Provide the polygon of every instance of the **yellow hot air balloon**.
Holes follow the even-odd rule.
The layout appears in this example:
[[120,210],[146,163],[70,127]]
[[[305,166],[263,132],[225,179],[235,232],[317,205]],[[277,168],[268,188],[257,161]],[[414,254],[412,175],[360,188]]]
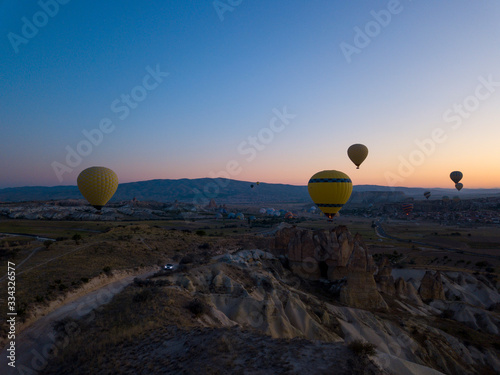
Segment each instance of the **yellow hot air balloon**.
[[312,199],[319,209],[331,220],[348,200],[352,192],[352,182],[348,175],[342,172],[334,170],[324,170],[313,175],[310,179],[308,185],[308,190]]
[[347,152],[348,156],[352,162],[356,165],[358,170],[361,164],[366,158],[368,154],[368,149],[365,145],[361,144],[353,144],[348,148]]
[[456,184],[463,178],[463,176],[462,172],[458,171],[454,171],[450,173],[450,177],[452,181]]
[[111,169],[104,167],[98,167],[94,166],[83,170],[79,175],[77,179],[77,184],[81,193],[93,207],[99,210],[109,201],[116,191],[118,186],[118,177]]

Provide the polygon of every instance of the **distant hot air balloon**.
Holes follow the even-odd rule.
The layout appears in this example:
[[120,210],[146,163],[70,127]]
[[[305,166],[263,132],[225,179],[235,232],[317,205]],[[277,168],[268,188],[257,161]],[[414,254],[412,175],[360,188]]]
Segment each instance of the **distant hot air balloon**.
[[260,185],[260,182],[258,181],[255,183],[258,185]]
[[368,149],[365,145],[361,144],[353,144],[348,148],[347,152],[348,156],[353,163],[357,166],[357,170],[359,167],[366,158],[368,154]]
[[403,212],[407,215],[409,215],[413,210],[413,204],[407,203],[403,203],[402,206]]
[[426,191],[425,193],[424,191],[424,195],[426,199],[429,199],[430,195],[431,197],[431,192],[430,191]]
[[460,202],[460,197],[458,196],[454,196],[453,199],[454,202]]
[[458,191],[459,191],[463,188],[463,184],[461,183],[456,183],[455,186]]
[[250,186],[253,190],[254,186],[252,183]]
[[447,196],[443,196],[442,198],[443,202],[447,202],[451,199]]
[[450,173],[450,177],[452,181],[456,184],[463,178],[463,176],[462,172],[458,171],[454,171]]
[[331,221],[335,215],[348,200],[352,192],[352,182],[348,175],[342,172],[334,170],[324,170],[313,175],[310,179],[308,185],[309,194],[316,205]]
[[99,210],[110,200],[116,191],[118,186],[118,179],[116,174],[112,170],[105,167],[96,167],[94,166],[83,170],[79,175],[77,179],[77,184],[81,193],[93,207]]
[[274,212],[275,214],[275,209],[273,208],[269,208],[266,210],[266,214],[270,216],[273,216]]

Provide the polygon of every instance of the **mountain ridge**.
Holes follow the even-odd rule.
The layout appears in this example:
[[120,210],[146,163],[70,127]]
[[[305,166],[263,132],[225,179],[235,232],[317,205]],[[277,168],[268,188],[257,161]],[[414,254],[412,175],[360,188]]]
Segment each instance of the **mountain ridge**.
[[[166,202],[178,201],[206,205],[212,198],[219,202],[234,203],[258,203],[275,202],[306,203],[311,201],[306,185],[297,185],[261,182],[258,186],[255,182],[218,178],[199,178],[193,179],[184,178],[180,179],[156,179],[119,184],[117,191],[111,201],[139,199]],[[392,187],[377,185],[354,185],[351,199],[355,199],[358,194],[362,195],[368,192],[385,196],[392,201],[403,200],[407,198],[423,199],[423,194],[426,190],[431,192],[431,199],[439,198],[445,195],[452,196],[457,195],[463,198],[474,198],[500,195],[500,189],[464,189],[459,192],[454,189],[436,188],[402,187]],[[82,199],[82,197],[76,185],[64,185],[60,186],[29,186],[0,189],[0,202],[16,202],[42,200]]]

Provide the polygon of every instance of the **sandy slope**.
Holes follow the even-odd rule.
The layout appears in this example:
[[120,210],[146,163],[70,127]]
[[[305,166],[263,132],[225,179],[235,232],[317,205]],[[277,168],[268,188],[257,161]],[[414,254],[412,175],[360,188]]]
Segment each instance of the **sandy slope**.
[[47,366],[47,360],[56,356],[58,351],[71,343],[71,339],[80,333],[80,328],[75,322],[68,323],[60,327],[63,332],[62,337],[56,339],[53,323],[65,318],[79,319],[85,316],[85,321],[91,321],[95,318],[94,310],[107,303],[136,277],[147,277],[157,271],[157,268],[149,268],[133,272],[125,272],[117,273],[111,277],[104,276],[93,279],[83,288],[61,300],[54,302],[47,307],[38,311],[29,323],[17,327],[16,346],[16,357],[15,368],[8,365],[7,353],[8,345],[0,353],[0,371],[3,375],[16,374],[35,374]]

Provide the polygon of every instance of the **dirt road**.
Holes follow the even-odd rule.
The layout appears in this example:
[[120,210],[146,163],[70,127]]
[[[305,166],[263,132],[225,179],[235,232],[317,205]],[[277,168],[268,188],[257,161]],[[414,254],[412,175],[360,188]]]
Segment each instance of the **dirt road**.
[[[149,269],[149,271],[125,276],[118,280],[109,283],[93,291],[63,305],[39,319],[15,336],[15,368],[8,364],[13,360],[8,358],[10,349],[10,341],[0,353],[0,373],[4,375],[19,374],[36,374],[45,368],[49,360],[57,356],[64,347],[71,344],[71,340],[79,334],[81,330],[79,322],[91,322],[95,317],[95,310],[101,306],[111,301],[112,297],[132,282],[135,277],[145,278],[158,271]],[[78,321],[72,320],[62,326],[57,338],[52,324],[64,318],[72,318]]]

